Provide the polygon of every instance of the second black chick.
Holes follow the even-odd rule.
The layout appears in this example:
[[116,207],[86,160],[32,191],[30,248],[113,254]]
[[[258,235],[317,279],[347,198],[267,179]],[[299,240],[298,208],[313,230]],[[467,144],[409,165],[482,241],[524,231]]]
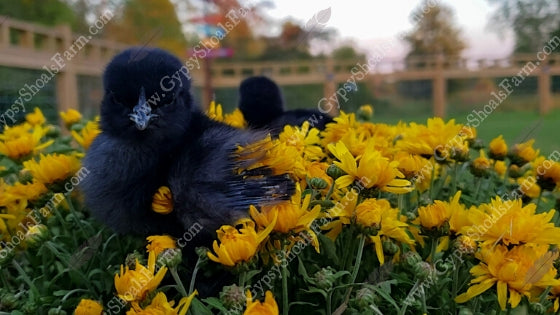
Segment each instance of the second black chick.
[[[272,170],[262,167],[246,173],[239,170],[257,161],[264,155],[257,152],[239,152],[238,146],[254,143],[266,136],[263,132],[236,129],[208,118],[194,105],[190,92],[190,77],[180,60],[159,48],[129,48],[119,54],[108,64],[103,77],[104,95],[101,107],[101,123],[102,133],[94,140],[87,153],[83,163],[90,173],[81,184],[86,203],[94,216],[117,232],[147,235],[166,233],[178,237],[197,223],[203,227],[204,244],[209,245],[217,228],[224,224],[233,224],[236,219],[247,216],[249,204],[258,205],[273,203],[289,198],[295,188],[293,182],[285,175],[272,175]],[[169,186],[173,196],[174,210],[168,214],[155,213],[151,208],[153,194],[163,185]]]
[[274,137],[283,130],[284,126],[289,125],[299,126],[308,120],[311,126],[321,130],[324,129],[326,124],[333,121],[329,115],[318,110],[308,109],[304,109],[286,110],[281,90],[274,81],[264,76],[254,76],[246,79],[240,84],[239,91],[239,102],[238,106],[250,128],[259,129],[268,129]]

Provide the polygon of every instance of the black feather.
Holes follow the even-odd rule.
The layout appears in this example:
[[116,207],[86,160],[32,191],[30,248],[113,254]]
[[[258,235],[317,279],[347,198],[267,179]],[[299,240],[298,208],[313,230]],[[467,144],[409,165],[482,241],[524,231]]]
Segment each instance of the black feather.
[[333,121],[331,117],[327,114],[315,109],[304,109],[286,110],[282,93],[277,84],[272,80],[264,76],[254,76],[246,79],[240,84],[239,91],[239,102],[238,106],[249,126],[256,129],[268,129],[274,137],[279,134],[286,125],[301,126],[305,121],[309,121],[310,126],[323,130],[326,124]]

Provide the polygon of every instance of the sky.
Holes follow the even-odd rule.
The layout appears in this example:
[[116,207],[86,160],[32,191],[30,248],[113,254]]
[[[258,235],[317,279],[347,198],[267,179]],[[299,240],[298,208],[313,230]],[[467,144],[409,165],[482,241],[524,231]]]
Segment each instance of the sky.
[[[327,51],[333,47],[347,41],[352,41],[362,51],[370,55],[375,54],[376,46],[391,43],[392,47],[385,57],[389,59],[400,59],[406,55],[407,47],[405,43],[398,38],[414,27],[409,17],[413,9],[423,2],[419,0],[392,0],[388,1],[370,0],[274,0],[274,7],[264,11],[268,14],[278,20],[291,19],[304,24],[319,11],[331,7],[331,16],[326,25],[338,30],[339,40],[333,45],[312,47],[316,51]],[[514,42],[511,33],[501,34],[492,30],[490,18],[495,9],[487,0],[452,1],[448,0],[430,0],[443,3],[453,8],[455,24],[461,29],[461,33],[468,46],[463,53],[464,58],[502,58],[510,54],[513,49]]]

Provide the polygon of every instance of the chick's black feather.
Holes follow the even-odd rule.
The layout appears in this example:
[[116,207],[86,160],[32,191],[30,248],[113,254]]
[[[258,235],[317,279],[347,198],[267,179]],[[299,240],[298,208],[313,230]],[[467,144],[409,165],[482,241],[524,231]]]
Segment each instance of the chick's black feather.
[[299,126],[308,120],[311,127],[315,127],[321,130],[324,129],[326,124],[333,121],[329,115],[318,110],[312,109],[304,109],[286,110],[282,93],[277,84],[272,80],[264,76],[254,76],[246,79],[240,84],[239,91],[239,101],[238,106],[249,126],[256,129],[268,129],[273,135],[277,135],[282,131],[284,126],[289,125]]
[[[236,129],[208,118],[193,103],[190,93],[190,77],[179,60],[163,50],[152,48],[131,48],[117,55],[108,65],[104,74],[104,96],[101,106],[101,119],[102,133],[94,140],[84,159],[84,165],[90,173],[81,184],[86,203],[94,216],[118,232],[146,235],[164,233],[179,236],[195,224],[201,224],[206,235],[212,235],[222,224],[233,224],[236,219],[247,216],[249,204],[260,205],[273,203],[288,198],[293,193],[294,183],[284,175],[272,175],[271,170],[265,167],[253,170],[251,174],[240,170],[258,161],[260,154],[243,155],[238,153],[238,146],[254,143],[266,137],[264,132]],[[151,208],[153,194],[163,185],[169,186],[173,196],[174,210],[168,214],[157,214]],[[147,127],[140,128],[133,113],[139,113],[138,108],[149,115],[144,116]],[[206,239],[205,243],[210,243],[211,239]]]

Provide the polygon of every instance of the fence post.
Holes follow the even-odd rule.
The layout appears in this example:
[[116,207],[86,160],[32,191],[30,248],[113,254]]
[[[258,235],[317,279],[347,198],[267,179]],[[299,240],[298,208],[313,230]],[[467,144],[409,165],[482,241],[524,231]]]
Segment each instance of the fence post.
[[[56,76],[56,95],[58,106],[58,111],[65,111],[72,108],[74,109],[78,109],[78,92],[77,75],[72,58],[69,60],[64,57],[64,51],[57,51],[65,61],[65,65]],[[60,25],[59,29],[63,39],[62,49],[69,49],[73,43],[73,35],[69,25]]]
[[[335,95],[337,86],[336,84],[334,68],[334,62],[332,58],[328,58],[325,62],[325,75],[324,90],[323,92],[324,96],[327,100],[334,95]],[[333,106],[328,113],[331,117],[338,116],[339,111],[338,107]]]
[[443,66],[444,62],[444,56],[441,54],[437,54],[434,75],[432,82],[433,111],[435,116],[444,117],[446,112],[446,79],[445,79]]
[[540,66],[540,71],[538,77],[538,82],[539,104],[539,111],[541,115],[546,114],[550,111],[551,107],[551,84],[550,73],[549,69],[548,60],[542,60]]

